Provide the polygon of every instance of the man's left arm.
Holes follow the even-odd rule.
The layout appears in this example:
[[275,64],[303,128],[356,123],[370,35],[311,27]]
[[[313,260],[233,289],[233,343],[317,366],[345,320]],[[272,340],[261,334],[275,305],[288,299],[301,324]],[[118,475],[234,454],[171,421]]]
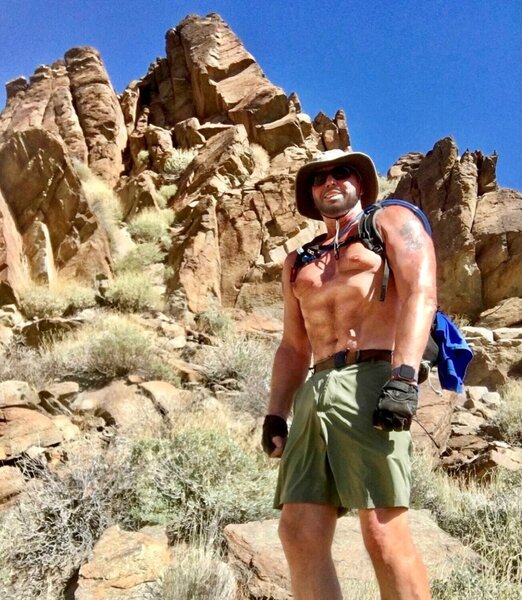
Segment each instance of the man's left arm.
[[436,273],[436,262],[433,242],[419,218],[409,209],[399,206],[390,206],[380,212],[377,224],[385,241],[386,254],[393,276],[400,303],[399,315],[397,323],[392,367],[398,367],[403,364],[412,366],[418,371],[421,359],[428,340],[433,319],[437,306]]
[[373,425],[378,429],[389,431],[398,431],[409,430],[417,408],[418,394],[416,377],[418,373],[421,359],[427,343],[434,314],[437,308],[436,285],[436,264],[433,243],[420,220],[407,207],[391,206],[381,212],[377,224],[385,243],[386,256],[393,274],[399,301],[399,307],[392,364],[392,379],[383,386],[373,417]]

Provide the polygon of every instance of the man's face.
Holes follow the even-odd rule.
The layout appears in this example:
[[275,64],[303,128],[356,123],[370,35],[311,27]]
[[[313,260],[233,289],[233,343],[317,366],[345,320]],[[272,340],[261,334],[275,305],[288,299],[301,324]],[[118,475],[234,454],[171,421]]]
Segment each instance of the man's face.
[[362,191],[361,181],[358,175],[352,168],[343,166],[329,166],[315,172],[312,184],[312,195],[316,206],[322,215],[332,218],[337,218],[347,213],[359,202]]

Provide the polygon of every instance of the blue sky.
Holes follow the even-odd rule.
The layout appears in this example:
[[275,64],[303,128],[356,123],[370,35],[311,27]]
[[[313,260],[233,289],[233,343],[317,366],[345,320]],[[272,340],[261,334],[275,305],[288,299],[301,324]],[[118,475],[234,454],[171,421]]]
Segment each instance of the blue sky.
[[[522,189],[521,56],[521,0],[443,0],[328,0],[304,1],[259,0],[255,2],[236,0],[147,0],[128,0],[124,3],[107,0],[2,0],[0,7],[0,85],[20,75],[30,76],[38,64],[51,64],[73,46],[92,45],[99,49],[115,88],[120,93],[131,80],[141,77],[156,57],[165,56],[164,33],[188,14],[220,13],[258,61],[270,80],[288,92],[297,91],[304,110],[313,117],[321,110],[332,117],[338,108],[345,108],[354,148],[371,154],[383,174],[400,155],[410,151],[428,152],[439,138],[453,135],[461,152],[467,149],[499,154],[497,173],[500,185]],[[0,92],[0,107],[6,105],[3,86]]]

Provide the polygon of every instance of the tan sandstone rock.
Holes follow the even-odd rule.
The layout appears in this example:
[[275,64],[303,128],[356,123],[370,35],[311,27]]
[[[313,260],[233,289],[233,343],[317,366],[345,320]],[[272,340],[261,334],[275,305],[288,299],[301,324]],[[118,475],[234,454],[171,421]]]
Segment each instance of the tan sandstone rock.
[[0,382],[0,408],[12,407],[19,406],[17,407],[35,408],[40,402],[35,390],[25,381],[20,381],[10,380],[8,381]]
[[48,447],[62,442],[62,437],[58,429],[49,417],[27,408],[15,407],[0,409],[0,460],[15,458],[33,446]]
[[158,580],[162,573],[171,563],[171,553],[168,546],[166,535],[161,540],[158,535],[153,536],[138,532],[128,532],[121,530],[117,525],[106,530],[94,548],[90,560],[82,566],[80,570],[77,589],[74,596],[74,600],[137,600],[146,596],[147,584]]
[[21,471],[17,467],[9,466],[0,466],[0,505],[4,504],[14,496],[20,493],[25,488],[25,479]]
[[[110,274],[110,257],[107,237],[101,230],[83,194],[79,179],[72,166],[66,150],[60,139],[41,129],[30,129],[12,135],[0,148],[0,188],[17,229],[23,237],[24,253],[32,261],[30,266],[35,276],[50,282],[54,268],[70,275],[89,279],[98,273]],[[30,244],[35,238],[34,229],[36,224],[45,228],[53,254],[44,254],[48,264],[47,272],[42,272],[41,253]]]
[[120,105],[98,51],[91,47],[71,48],[65,55],[65,62],[70,81],[72,97],[88,150],[89,164],[94,173],[113,186],[123,170],[122,154],[127,142],[127,133]]

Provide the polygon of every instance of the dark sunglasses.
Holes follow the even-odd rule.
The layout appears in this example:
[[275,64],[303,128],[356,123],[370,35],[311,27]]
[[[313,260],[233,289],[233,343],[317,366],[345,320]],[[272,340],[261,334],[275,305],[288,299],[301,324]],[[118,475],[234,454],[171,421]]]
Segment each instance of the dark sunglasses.
[[319,186],[324,184],[328,176],[331,175],[334,179],[338,181],[346,179],[353,175],[358,175],[356,170],[346,166],[338,166],[331,169],[332,170],[318,172],[314,174],[312,182],[312,186]]

